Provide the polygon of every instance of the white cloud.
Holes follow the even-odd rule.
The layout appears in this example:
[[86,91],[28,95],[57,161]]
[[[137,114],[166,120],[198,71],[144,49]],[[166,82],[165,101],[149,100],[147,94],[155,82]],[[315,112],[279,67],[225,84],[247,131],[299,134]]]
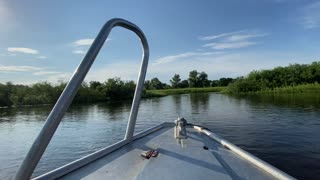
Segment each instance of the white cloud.
[[[94,39],[88,38],[86,39],[80,39],[72,43],[74,47],[74,51],[73,49],[72,53],[77,54],[85,54],[87,52],[88,46],[92,45],[92,44],[94,41]],[[107,38],[106,42],[109,41],[111,40],[108,38]],[[84,50],[85,49],[87,50]]]
[[208,40],[212,40],[228,36],[235,34],[238,34],[242,32],[244,32],[247,30],[243,30],[239,31],[232,32],[226,33],[224,33],[216,35],[209,36],[199,37],[200,40],[204,40],[204,41]]
[[38,76],[47,75],[58,74],[61,72],[51,71],[36,71],[38,72],[34,72],[33,75],[40,75]]
[[88,46],[92,44],[94,40],[95,39],[81,39],[79,40],[78,40],[74,42],[73,43],[74,46]]
[[[88,48],[88,46],[92,45],[93,41],[94,43],[94,39],[88,38],[86,39],[80,39],[76,41],[75,41],[71,44],[75,47],[73,51],[72,52],[72,53],[77,54],[84,54],[88,51],[83,49],[86,49]],[[110,41],[109,37],[106,41]]]
[[168,63],[179,60],[184,59],[185,59],[196,56],[205,56],[221,54],[224,52],[185,52],[187,53],[182,53],[180,54],[167,56],[159,58],[155,60],[155,64],[159,64]]
[[[91,38],[88,38],[84,39],[80,39],[73,42],[73,45],[77,47],[78,46],[90,46],[94,41],[95,40]],[[108,37],[106,41],[110,41],[110,40]]]
[[303,8],[303,12],[302,25],[307,29],[312,29],[320,27],[320,3],[318,0],[318,2],[311,4]]
[[43,68],[30,66],[6,66],[0,65],[0,72],[30,72],[40,70],[44,69]]
[[242,48],[251,46],[256,44],[256,42],[242,41],[244,42],[240,41],[242,42],[230,42],[214,43],[209,43],[202,46],[205,47],[209,47],[215,50],[219,50],[232,49]]
[[45,56],[38,56],[37,59],[47,59],[47,57]]
[[185,62],[188,61],[192,62],[195,59],[211,58],[212,59],[216,58],[218,54],[219,55],[226,53],[220,50],[235,49],[242,48],[251,46],[257,44],[257,42],[251,41],[247,41],[253,38],[265,36],[267,35],[265,34],[250,32],[247,30],[240,30],[242,31],[238,31],[229,33],[225,33],[217,35],[209,36],[199,38],[202,40],[213,40],[217,42],[215,42],[204,44],[203,47],[208,47],[212,49],[218,51],[206,51],[203,49],[199,49],[195,51],[192,51],[179,54],[166,56],[155,59],[153,64],[151,65],[157,65],[170,63],[170,65],[171,65],[176,62],[181,61]]
[[242,34],[232,35],[226,38],[227,41],[243,41],[247,40],[251,38],[260,37],[266,36],[266,34],[261,34],[250,33],[246,34]]
[[77,54],[84,54],[87,53],[83,50],[73,50],[72,53]]
[[212,49],[216,50],[235,49],[247,47],[257,44],[258,43],[252,40],[254,38],[266,36],[268,34],[259,33],[246,30],[241,30],[243,31],[239,31],[230,33],[226,33],[212,36],[207,36],[209,37],[202,38],[202,40],[214,40],[214,42],[204,44],[203,47],[209,47]]
[[8,53],[9,52],[13,52],[12,53],[14,52],[19,53],[32,54],[36,54],[40,53],[36,50],[28,48],[22,47],[11,47],[7,48]]

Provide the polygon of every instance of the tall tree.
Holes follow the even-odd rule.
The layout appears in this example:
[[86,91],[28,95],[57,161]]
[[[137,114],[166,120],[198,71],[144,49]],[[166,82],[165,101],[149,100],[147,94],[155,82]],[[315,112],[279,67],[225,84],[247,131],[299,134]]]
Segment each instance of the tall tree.
[[179,88],[180,86],[181,79],[179,74],[175,74],[172,79],[171,81],[170,79],[170,81],[172,88]]
[[227,86],[234,80],[231,78],[220,78],[219,81],[219,86]]
[[181,88],[185,88],[189,87],[189,85],[188,80],[183,80],[182,82],[181,80],[180,86]]
[[211,86],[214,87],[219,86],[219,80],[212,80],[211,82]]
[[150,80],[146,80],[144,83],[145,90],[146,89],[148,90],[151,89],[151,85]]
[[198,83],[199,85],[198,80],[198,72],[195,70],[191,71],[189,73],[188,83],[189,81],[189,87],[198,87]]
[[99,81],[90,81],[90,88],[96,89],[98,87],[102,85]]
[[156,78],[152,78],[150,81],[150,85],[151,89],[163,89],[163,84],[159,79],[155,77]]
[[12,84],[13,83],[9,82],[5,85],[0,83],[0,107],[3,106],[11,106],[12,104],[11,99],[10,101],[10,97],[12,86]]
[[198,77],[199,85],[201,87],[208,87],[210,85],[210,81],[208,80],[208,76],[205,72],[201,72]]

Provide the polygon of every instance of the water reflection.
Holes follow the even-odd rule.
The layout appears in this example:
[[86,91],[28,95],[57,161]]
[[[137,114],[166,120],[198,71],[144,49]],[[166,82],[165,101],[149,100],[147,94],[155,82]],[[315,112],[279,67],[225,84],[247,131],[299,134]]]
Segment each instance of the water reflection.
[[190,102],[193,112],[193,113],[197,114],[195,113],[200,113],[206,111],[208,107],[209,99],[209,94],[207,93],[200,93],[198,94],[190,94]]
[[44,105],[42,106],[28,106],[18,107],[4,108],[0,108],[0,122],[8,122],[13,123],[16,121],[30,122],[39,121],[45,121],[47,116],[49,113],[52,107],[53,106]]
[[282,107],[299,108],[308,109],[319,110],[320,108],[320,94],[312,93],[305,94],[301,93],[302,94],[255,94],[251,95],[233,96],[232,97],[239,100],[244,100],[251,104],[252,106],[261,105],[268,105]]
[[95,111],[98,113],[102,113],[109,117],[105,118],[112,121],[116,121],[123,120],[124,118],[128,118],[128,112],[130,111],[131,105],[131,101],[113,101],[115,102],[100,103],[97,105],[98,111]]
[[[171,122],[176,119],[178,115],[184,117],[190,122],[205,125],[227,139],[294,176],[303,179],[311,179],[320,175],[319,169],[320,153],[320,116],[320,95],[311,94],[307,95],[268,95],[232,96],[210,93],[203,93],[199,94],[188,94],[168,96],[160,98],[143,99],[140,105],[135,133],[163,122]],[[96,150],[107,146],[123,138],[126,127],[132,101],[117,101],[119,102],[79,105],[72,105],[67,112],[35,173],[38,175],[88,154]],[[33,107],[5,108],[0,110],[0,179],[8,179],[14,172],[39,131],[53,106],[35,106]]]
[[174,95],[170,97],[174,98],[173,99],[175,106],[174,106],[176,114],[177,114],[177,116],[181,117],[182,115],[183,110],[181,105],[181,101],[182,97],[181,95]]

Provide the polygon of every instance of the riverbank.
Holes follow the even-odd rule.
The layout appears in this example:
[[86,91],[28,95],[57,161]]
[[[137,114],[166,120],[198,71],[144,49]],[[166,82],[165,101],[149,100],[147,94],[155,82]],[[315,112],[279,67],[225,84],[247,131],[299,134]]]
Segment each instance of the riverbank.
[[[214,87],[194,88],[190,88],[168,89],[146,90],[145,89],[142,95],[142,98],[146,98],[161,97],[169,95],[179,94],[200,93],[213,92],[227,94],[241,95],[250,94],[287,94],[310,93],[319,93],[320,91],[320,84],[318,83],[311,83],[309,84],[305,84],[293,86],[287,86],[270,89],[272,88],[269,88],[265,89],[254,92],[239,92],[235,93],[229,90],[230,87]],[[46,105],[51,105],[55,103],[55,102],[50,103],[46,102],[47,103],[41,103],[19,104],[15,104],[10,107],[13,107],[29,106]],[[88,97],[86,97],[91,99],[92,100],[87,102],[104,102],[107,100],[102,100],[96,101],[89,96]],[[76,104],[82,103],[80,102],[73,102]],[[2,108],[9,107],[7,106],[2,106]],[[111,99],[110,100],[114,101],[117,99]],[[84,103],[88,103],[86,102],[81,102]],[[125,99],[129,99],[131,98],[127,98]]]
[[308,84],[305,84],[293,86],[289,86],[279,87],[271,89],[271,88],[261,90],[254,92],[249,92],[243,93],[241,92],[237,93],[233,93],[227,88],[229,87],[215,87],[195,88],[189,88],[169,89],[147,90],[143,96],[143,98],[160,97],[177,94],[199,93],[212,92],[227,94],[283,94],[304,93],[319,93],[320,91],[320,84],[318,83],[312,83]]
[[261,92],[266,93],[300,93],[319,92],[318,83],[320,83],[320,61],[317,61],[310,64],[290,64],[289,66],[281,67],[276,67],[272,69],[268,70],[255,70],[249,73],[248,75],[236,78],[233,82],[228,85],[228,91],[233,94],[252,93]]
[[319,93],[320,91],[320,84],[318,83],[314,83],[312,84],[305,84],[293,86],[288,86],[282,87],[271,89],[267,89],[256,92],[259,93]]
[[227,88],[228,87],[207,87],[203,88],[187,88],[171,89],[167,89],[151,90],[147,90],[146,92],[146,96],[144,97],[159,97],[176,94],[180,94],[195,93],[196,93],[215,92],[220,93],[226,92]]

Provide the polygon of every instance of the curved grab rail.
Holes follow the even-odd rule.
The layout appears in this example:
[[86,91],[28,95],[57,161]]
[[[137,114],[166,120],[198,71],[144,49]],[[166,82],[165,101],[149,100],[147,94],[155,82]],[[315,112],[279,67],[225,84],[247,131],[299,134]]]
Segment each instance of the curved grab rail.
[[116,18],[108,21],[103,27],[96,38],[82,61],[73,74],[71,79],[60,96],[48,117],[42,129],[32,145],[30,149],[18,170],[14,179],[19,180],[29,179],[42,156],[45,150],[56,130],[61,120],[76,94],[95,59],[113,27],[119,26],[133,31],[141,40],[143,48],[143,56],[136,87],[128,122],[127,131],[125,137],[125,141],[131,141],[133,134],[137,115],[147,68],[149,56],[149,50],[148,43],[144,34],[140,28],[131,22],[122,19]]

